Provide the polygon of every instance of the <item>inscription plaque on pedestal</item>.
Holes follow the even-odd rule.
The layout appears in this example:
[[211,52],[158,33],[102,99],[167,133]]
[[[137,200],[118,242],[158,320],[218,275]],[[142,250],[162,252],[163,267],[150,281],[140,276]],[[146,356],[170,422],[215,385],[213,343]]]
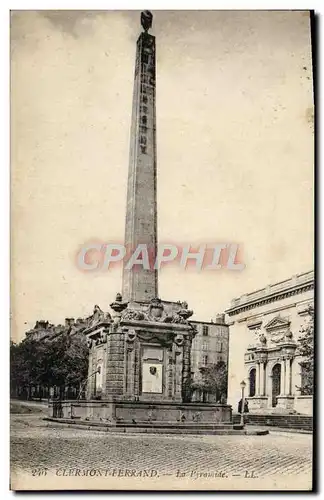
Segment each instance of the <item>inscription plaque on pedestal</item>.
[[163,390],[163,361],[164,357],[163,348],[159,347],[153,347],[149,346],[143,348],[142,363],[142,393],[149,393],[162,394]]

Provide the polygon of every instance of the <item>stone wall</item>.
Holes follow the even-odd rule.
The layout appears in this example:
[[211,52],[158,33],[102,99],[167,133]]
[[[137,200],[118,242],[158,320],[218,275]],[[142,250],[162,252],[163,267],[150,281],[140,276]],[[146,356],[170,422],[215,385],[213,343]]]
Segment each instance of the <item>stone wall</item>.
[[[83,402],[67,401],[62,403],[62,418],[89,420],[90,421],[101,421],[107,423],[135,423],[148,422],[193,423],[231,423],[232,419],[232,411],[230,406],[226,405],[213,405],[166,403],[157,403],[127,402],[91,401]],[[53,415],[52,405],[49,406],[49,416]]]
[[295,399],[294,409],[299,413],[301,414],[313,416],[313,396],[309,395],[310,396],[297,396]]

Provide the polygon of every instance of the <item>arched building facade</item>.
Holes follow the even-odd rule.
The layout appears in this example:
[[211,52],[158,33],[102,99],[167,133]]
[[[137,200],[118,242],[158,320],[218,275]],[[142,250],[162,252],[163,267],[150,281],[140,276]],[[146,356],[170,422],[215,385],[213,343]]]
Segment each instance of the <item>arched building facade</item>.
[[227,323],[230,327],[229,344],[229,403],[236,407],[241,395],[240,383],[243,379],[246,383],[246,394],[250,412],[262,412],[266,411],[281,412],[296,412],[310,415],[312,411],[312,395],[303,394],[303,360],[299,350],[298,340],[302,326],[310,320],[309,309],[313,304],[314,280],[313,271],[297,275],[254,292],[246,294],[233,300],[230,307],[227,311]]

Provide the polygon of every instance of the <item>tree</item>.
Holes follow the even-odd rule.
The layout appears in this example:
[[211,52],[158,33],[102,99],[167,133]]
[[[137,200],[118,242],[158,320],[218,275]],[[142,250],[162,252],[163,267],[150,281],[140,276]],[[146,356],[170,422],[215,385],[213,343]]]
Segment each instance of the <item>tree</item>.
[[226,399],[227,389],[227,369],[225,361],[220,361],[215,364],[212,364],[207,366],[201,370],[201,375],[200,379],[192,382],[191,387],[193,391],[197,390],[202,392],[204,394],[211,394],[215,395],[216,401],[222,401]]
[[71,336],[68,334],[63,334],[52,341],[47,343],[47,347],[45,365],[43,372],[43,382],[49,386],[58,386],[62,397],[65,387],[72,386],[78,388],[81,383],[87,375],[88,365],[88,348],[84,337],[77,335]]
[[43,368],[45,349],[44,343],[33,340],[26,339],[19,344],[11,342],[10,349],[10,363],[11,387],[12,393],[17,394],[19,391],[25,393],[25,397],[29,398],[31,387],[39,385],[42,383]]
[[72,336],[67,333],[65,333],[52,340],[40,341],[25,339],[19,344],[11,343],[10,348],[11,382],[12,394],[16,395],[19,391],[27,394],[29,398],[31,386],[51,388],[50,387],[57,386],[60,390],[60,394],[62,397],[66,386],[76,387],[77,391],[81,383],[87,377],[88,361],[88,349],[85,338],[80,333]]
[[301,357],[302,355],[302,360],[300,364],[302,372],[302,384],[300,390],[302,395],[309,395],[313,394],[314,384],[314,316],[315,314],[313,306],[309,306],[308,311],[308,317],[306,322],[299,331],[300,335],[298,339],[298,350]]
[[28,385],[28,373],[27,368],[22,352],[20,345],[15,343],[11,341],[10,344],[10,392],[12,396],[19,396],[19,389],[24,387]]

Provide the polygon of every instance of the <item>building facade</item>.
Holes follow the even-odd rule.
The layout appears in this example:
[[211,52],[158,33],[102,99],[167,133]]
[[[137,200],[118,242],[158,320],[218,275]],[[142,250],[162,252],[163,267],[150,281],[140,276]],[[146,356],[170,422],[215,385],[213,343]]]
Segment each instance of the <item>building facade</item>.
[[25,334],[27,339],[31,341],[48,341],[53,340],[62,334],[67,333],[72,335],[79,331],[82,325],[86,326],[86,320],[79,318],[75,322],[74,318],[65,318],[65,325],[56,325],[49,323],[49,321],[42,320],[36,321],[35,325],[32,329],[28,330]]
[[229,366],[229,402],[235,409],[241,397],[240,383],[243,379],[246,384],[246,394],[250,412],[296,412],[304,414],[312,414],[312,395],[302,395],[303,379],[303,359],[300,354],[298,344],[301,328],[310,320],[309,309],[313,305],[314,297],[314,271],[294,275],[288,279],[234,299],[227,311],[227,322],[230,328],[230,350],[231,354]]
[[[192,342],[191,355],[191,367],[192,377],[194,381],[199,379],[206,368],[216,365],[221,362],[225,365],[226,372],[228,372],[229,335],[229,328],[225,321],[225,314],[217,314],[216,319],[209,322],[190,321],[197,332]],[[192,400],[203,399],[207,402],[213,402],[217,399],[216,394],[199,394],[195,393]],[[221,395],[223,399],[227,399],[227,393]]]

